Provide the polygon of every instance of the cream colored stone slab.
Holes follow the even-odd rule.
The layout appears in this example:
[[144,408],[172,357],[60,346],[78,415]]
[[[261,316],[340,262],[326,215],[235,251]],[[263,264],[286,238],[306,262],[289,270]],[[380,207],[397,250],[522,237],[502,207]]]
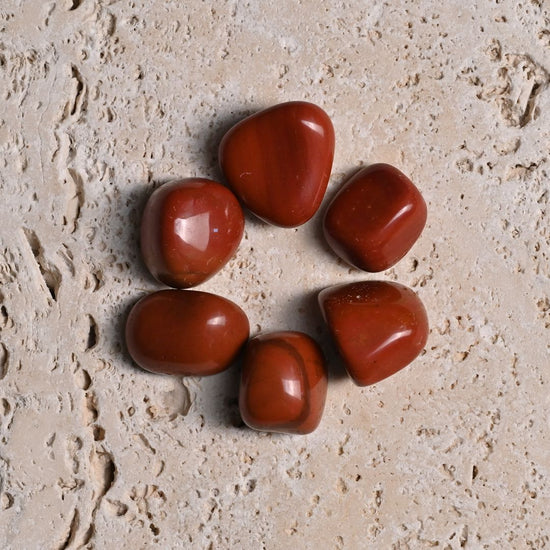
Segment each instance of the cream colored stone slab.
[[[550,223],[548,218],[550,129],[550,5],[546,0],[454,1],[410,0],[237,2],[122,0],[2,0],[0,7],[0,344],[0,547],[7,550],[86,548],[285,549],[545,548],[549,545],[550,473]],[[250,217],[238,254],[221,273],[200,288],[232,298],[248,312],[254,333],[276,329],[302,329],[318,339],[329,358],[331,375],[325,416],[318,430],[305,438],[264,434],[243,428],[236,407],[237,369],[203,380],[153,376],[131,365],[122,340],[125,314],[136,299],[158,287],[143,269],[137,246],[138,222],[144,202],[154,186],[174,178],[191,176],[220,177],[215,154],[220,137],[233,123],[263,107],[293,99],[311,100],[326,109],[335,124],[337,149],[327,200],[359,164],[383,161],[397,165],[415,181],[429,204],[429,221],[423,236],[403,261],[380,277],[411,285],[426,303],[432,328],[426,352],[405,371],[373,387],[358,389],[345,376],[315,305],[315,293],[326,285],[373,277],[348,268],[335,258],[321,238],[320,216],[294,231],[268,227]]]

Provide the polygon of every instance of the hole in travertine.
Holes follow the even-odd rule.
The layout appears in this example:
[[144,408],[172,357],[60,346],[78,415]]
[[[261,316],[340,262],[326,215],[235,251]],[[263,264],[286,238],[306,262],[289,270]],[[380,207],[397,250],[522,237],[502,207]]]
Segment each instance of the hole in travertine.
[[250,493],[254,491],[256,487],[257,483],[258,482],[254,479],[250,479],[252,480],[248,480],[246,484],[246,489],[247,493]]
[[84,0],[71,0],[70,2],[68,11],[73,11],[79,8],[82,4]]
[[92,454],[90,458],[91,473],[92,479],[98,484],[96,498],[100,498],[107,493],[112,486],[113,485],[116,473],[116,467],[111,455],[108,452],[95,450]]
[[49,280],[44,277],[44,281],[45,281],[51,296],[54,300],[54,301],[57,300],[57,289],[53,280]]
[[86,530],[80,538],[79,543],[79,548],[91,548],[88,546],[87,545],[91,538],[94,533],[94,523],[90,524]]
[[0,400],[0,414],[5,417],[8,415],[11,410],[11,406],[8,400],[4,398],[3,398],[1,399]]
[[95,425],[94,425],[92,429],[93,437],[95,441],[100,441],[104,440],[105,436],[105,431],[101,426]]
[[96,398],[95,393],[91,392],[85,394],[84,409],[84,415],[87,425],[94,423],[97,419],[99,415],[97,407],[97,402]]
[[41,252],[42,248],[39,240],[35,232],[29,229],[25,228],[23,230],[26,238],[28,242],[34,256],[37,257]]
[[0,342],[0,381],[7,375],[9,359],[9,352],[4,344]]
[[116,467],[113,461],[110,456],[106,464],[105,470],[106,492],[110,489],[114,482],[115,477],[116,473]]
[[62,276],[57,266],[47,261],[44,256],[44,250],[38,237],[34,231],[24,228],[23,231],[31,250],[44,282],[53,300],[56,301],[62,278]]
[[91,383],[91,379],[89,374],[86,370],[82,369],[81,376],[81,389],[86,390],[90,387]]
[[103,286],[104,282],[103,281],[103,274],[101,270],[92,273],[91,275],[93,279],[94,284],[93,289],[94,292]]
[[88,390],[92,383],[91,378],[88,372],[84,369],[82,369],[77,363],[77,368],[74,375],[75,384],[81,389],[85,391]]
[[12,507],[14,502],[13,496],[10,493],[6,492],[0,496],[0,509],[4,510],[8,509]]
[[79,511],[75,508],[74,512],[65,537],[62,543],[58,546],[59,550],[64,550],[70,547],[74,541],[80,524]]
[[97,344],[98,338],[98,329],[97,324],[94,318],[90,315],[88,315],[89,325],[89,330],[88,334],[86,347],[85,352],[91,349]]
[[82,94],[84,89],[83,81],[79,71],[73,64],[71,70],[72,77],[77,81],[77,85],[75,93],[74,103],[73,104],[70,112],[71,116],[75,114]]
[[93,292],[95,292],[104,285],[103,274],[102,270],[97,270],[87,274],[84,283],[84,290],[90,290]]
[[117,516],[122,516],[127,513],[128,509],[127,505],[119,501],[106,500],[107,505],[107,509],[112,515]]
[[472,480],[476,479],[476,478],[478,474],[478,469],[476,465],[473,465],[472,470]]
[[[67,199],[65,208],[65,212],[63,216],[63,225],[69,227],[71,234],[76,230],[82,207],[85,201],[84,192],[84,181],[82,176],[75,169],[67,168],[67,175],[63,181],[66,187]],[[71,114],[77,112],[77,107],[82,111],[84,107],[78,104],[79,98],[75,98],[75,104],[71,109]]]

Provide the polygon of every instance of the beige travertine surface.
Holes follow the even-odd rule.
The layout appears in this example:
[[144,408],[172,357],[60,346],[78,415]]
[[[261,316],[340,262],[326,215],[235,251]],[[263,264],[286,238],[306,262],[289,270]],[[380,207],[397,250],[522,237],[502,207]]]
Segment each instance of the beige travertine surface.
[[[417,549],[541,549],[550,546],[550,225],[547,213],[550,195],[550,3],[546,0],[257,1],[83,0],[2,0],[0,7],[0,182],[1,186],[0,281],[0,547],[4,549],[124,548],[247,549]],[[270,227],[250,218],[237,256],[219,275],[200,287],[236,300],[249,314],[254,333],[275,329],[303,329],[320,341],[330,362],[331,377],[325,416],[317,432],[305,437],[259,434],[241,426],[237,405],[238,367],[208,380],[153,376],[133,367],[124,350],[122,331],[127,310],[142,295],[160,287],[147,274],[139,258],[137,230],[144,201],[155,185],[182,176],[220,177],[215,151],[222,134],[245,114],[293,98],[320,104],[333,119],[338,145],[327,199],[359,164],[383,161],[397,165],[416,182],[429,204],[429,221],[423,236],[404,260],[380,277],[412,286],[426,303],[432,327],[426,352],[403,372],[375,386],[360,390],[345,377],[317,310],[315,293],[326,285],[374,277],[348,268],[336,259],[321,239],[320,216],[294,231]]]

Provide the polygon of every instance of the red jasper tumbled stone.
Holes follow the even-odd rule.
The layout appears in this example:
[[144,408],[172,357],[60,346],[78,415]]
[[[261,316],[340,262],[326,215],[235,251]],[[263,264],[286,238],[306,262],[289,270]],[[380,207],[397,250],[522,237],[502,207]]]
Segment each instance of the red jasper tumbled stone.
[[417,188],[405,175],[396,168],[387,164],[374,164],[359,171],[347,181],[329,205],[324,220],[324,232],[328,243],[338,255],[350,264],[368,272],[378,272],[390,268],[407,253],[419,237],[426,223],[427,211],[425,201]]
[[295,227],[308,221],[318,209],[324,196],[330,176],[334,153],[334,131],[330,118],[322,109],[311,103],[297,101],[280,104],[257,113],[241,121],[228,131],[222,140],[219,150],[220,165],[232,189],[253,213],[268,223],[284,227]]
[[207,292],[184,290],[163,290],[151,294],[138,301],[129,314],[126,325],[126,343],[128,351],[137,364],[148,371],[166,374],[204,376],[218,373],[229,367],[249,337],[249,321],[243,310],[230,300]]
[[402,369],[415,359],[426,345],[429,329],[426,311],[422,302],[415,292],[405,286],[394,282],[374,281],[366,281],[333,286],[320,292],[319,301],[325,319],[349,374],[356,384],[363,386],[378,382]]
[[233,255],[241,240],[244,229],[244,215],[237,199],[229,189],[217,182],[201,178],[192,178],[162,185],[151,194],[144,211],[141,224],[141,245],[142,255],[149,270],[156,279],[169,286],[177,288],[188,288],[199,284],[208,279],[221,269]]
[[241,415],[245,423],[250,427],[258,430],[299,434],[311,433],[318,426],[323,412],[327,390],[327,373],[323,354],[316,342],[304,333],[289,331],[260,335],[250,340],[246,348],[241,379],[239,402]]

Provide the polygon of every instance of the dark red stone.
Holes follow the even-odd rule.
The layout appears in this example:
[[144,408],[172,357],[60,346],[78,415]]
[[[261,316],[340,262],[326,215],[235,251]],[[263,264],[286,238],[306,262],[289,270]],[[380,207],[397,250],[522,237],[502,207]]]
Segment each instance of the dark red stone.
[[155,278],[166,285],[177,288],[189,288],[204,282],[221,269],[234,254],[241,240],[244,229],[244,217],[238,201],[231,191],[219,183],[207,179],[193,178],[165,184],[153,192],[148,201],[143,214],[141,225],[141,250],[146,265]]
[[376,383],[404,368],[418,356],[426,344],[429,329],[426,311],[422,302],[415,292],[405,286],[394,282],[374,281],[365,281],[334,286],[320,292],[319,301],[324,316],[349,374],[356,384],[363,386]]
[[202,376],[219,373],[229,367],[249,337],[249,321],[243,310],[228,299],[209,293],[198,291],[174,290],[162,290],[149,295],[138,301],[129,314],[126,325],[126,343],[128,351],[137,364],[148,371],[168,374]]
[[220,164],[230,186],[245,205],[255,214],[266,222],[283,227],[293,227],[303,224],[313,216],[321,204],[330,176],[334,153],[334,130],[329,117],[321,108],[310,103],[297,101],[277,105],[246,118],[227,132],[220,145],[219,152]]
[[378,272],[390,268],[408,252],[420,235],[426,223],[427,211],[425,202],[419,191],[409,179],[396,168],[387,164],[374,164],[361,170],[348,180],[329,205],[324,220],[324,232],[328,243],[338,255],[351,265],[369,272]]
[[327,390],[327,373],[323,354],[316,342],[307,335],[299,332],[288,331],[271,333],[258,336],[250,340],[246,348],[241,381],[239,402],[241,415],[245,423],[250,427],[258,430],[302,434],[310,433],[318,426],[323,412]]

